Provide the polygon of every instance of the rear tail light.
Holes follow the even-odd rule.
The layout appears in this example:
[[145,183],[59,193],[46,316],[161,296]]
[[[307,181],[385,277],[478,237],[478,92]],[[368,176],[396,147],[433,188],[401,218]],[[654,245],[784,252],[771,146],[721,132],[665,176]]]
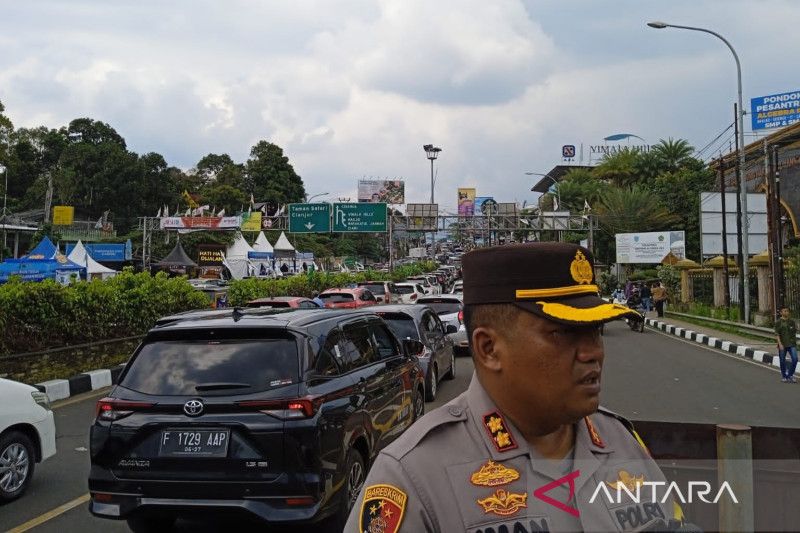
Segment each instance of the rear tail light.
[[464,314],[462,309],[458,314],[458,320],[460,324],[463,324]]
[[319,401],[313,397],[284,400],[250,400],[237,402],[236,405],[241,408],[255,410],[282,420],[286,420],[310,418],[314,416],[319,406]]
[[286,505],[291,506],[303,506],[310,505],[314,504],[314,498],[307,496],[305,497],[286,498],[285,501]]
[[413,302],[414,301],[417,299],[418,295],[415,293],[413,293],[410,298]]
[[121,400],[115,398],[105,397],[97,401],[95,413],[96,413],[96,419],[106,421],[115,421],[130,415],[134,412],[152,408],[155,404],[147,402]]

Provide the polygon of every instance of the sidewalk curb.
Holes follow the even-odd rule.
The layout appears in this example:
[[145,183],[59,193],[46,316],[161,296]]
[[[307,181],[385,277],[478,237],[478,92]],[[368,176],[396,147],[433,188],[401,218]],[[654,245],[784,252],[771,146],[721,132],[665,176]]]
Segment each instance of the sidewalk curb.
[[110,386],[117,380],[125,365],[121,364],[110,369],[97,369],[78,374],[67,379],[59,379],[51,380],[40,383],[34,385],[38,390],[47,394],[51,402],[66,399],[73,396]]
[[710,347],[746,358],[770,366],[780,368],[778,356],[762,350],[757,350],[748,346],[737,344],[730,341],[726,341],[719,338],[696,332],[649,318],[645,318],[646,325],[672,335],[706,345]]

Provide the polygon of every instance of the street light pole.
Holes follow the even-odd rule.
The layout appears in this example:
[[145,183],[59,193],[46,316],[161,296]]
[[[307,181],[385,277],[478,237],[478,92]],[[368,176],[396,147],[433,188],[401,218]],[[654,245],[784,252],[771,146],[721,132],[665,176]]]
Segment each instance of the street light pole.
[[439,153],[442,149],[431,144],[427,144],[422,147],[426,153],[426,157],[430,160],[431,168],[431,198],[430,203],[433,204],[435,203],[434,194],[434,162],[437,158]]
[[[739,158],[740,169],[743,174],[746,160],[744,138],[744,118],[745,111],[743,105],[741,64],[738,55],[730,42],[717,32],[703,28],[670,24],[657,21],[647,22],[648,26],[656,29],[673,28],[682,29],[707,33],[716,37],[725,43],[733,55],[735,61],[737,72],[738,111],[737,115],[739,143],[740,147]],[[739,188],[739,205],[744,218],[742,226],[742,265],[741,280],[744,290],[744,309],[745,315],[743,319],[745,323],[749,323],[750,305],[749,278],[749,223],[747,211],[747,193],[746,180],[743,175]]]
[[305,195],[305,203],[310,203],[314,198],[326,196],[330,194],[331,193],[325,192],[326,193],[321,193],[313,195],[309,199],[308,195]]

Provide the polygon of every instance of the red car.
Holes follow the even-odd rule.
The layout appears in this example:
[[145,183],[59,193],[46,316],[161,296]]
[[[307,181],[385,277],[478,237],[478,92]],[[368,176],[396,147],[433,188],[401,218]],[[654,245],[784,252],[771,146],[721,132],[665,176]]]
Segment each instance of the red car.
[[271,297],[259,298],[248,302],[246,307],[265,307],[274,308],[317,309],[320,307],[315,302],[308,298],[291,296],[279,296],[277,297]]
[[370,290],[362,288],[332,288],[321,293],[319,297],[324,303],[326,308],[354,309],[376,305],[378,304],[376,297]]

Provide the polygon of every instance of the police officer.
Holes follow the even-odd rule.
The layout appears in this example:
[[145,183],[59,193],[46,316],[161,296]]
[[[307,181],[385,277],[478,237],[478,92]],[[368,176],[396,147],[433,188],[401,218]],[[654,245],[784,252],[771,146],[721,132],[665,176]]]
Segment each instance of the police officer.
[[612,531],[677,530],[682,527],[680,509],[663,487],[664,476],[626,420],[598,406],[604,354],[599,325],[633,313],[628,307],[603,301],[598,295],[591,255],[585,248],[565,243],[533,243],[479,249],[463,256],[465,319],[476,369],[467,391],[421,419],[377,456],[347,522],[344,532],[375,533],[418,532],[521,533],[537,531]]

